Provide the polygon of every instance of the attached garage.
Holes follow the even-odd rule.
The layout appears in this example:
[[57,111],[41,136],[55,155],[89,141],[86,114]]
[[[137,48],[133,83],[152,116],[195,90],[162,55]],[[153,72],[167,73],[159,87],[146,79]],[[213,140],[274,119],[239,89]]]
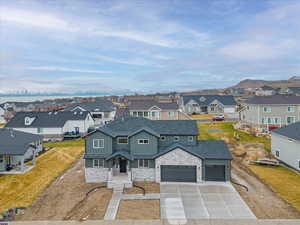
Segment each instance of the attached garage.
[[195,166],[191,166],[171,165],[162,165],[161,168],[161,182],[197,182],[197,167]]
[[226,181],[225,170],[225,165],[206,165],[205,168],[205,181]]

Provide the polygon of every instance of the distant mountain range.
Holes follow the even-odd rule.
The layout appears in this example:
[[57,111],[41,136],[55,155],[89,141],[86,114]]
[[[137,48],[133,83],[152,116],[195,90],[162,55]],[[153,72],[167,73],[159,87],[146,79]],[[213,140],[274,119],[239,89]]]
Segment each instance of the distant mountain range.
[[276,80],[272,81],[262,80],[258,80],[246,79],[241,81],[237,84],[229,88],[257,88],[267,85],[265,86],[270,86],[275,88],[278,87],[296,86],[300,86],[300,76],[294,76],[286,80]]

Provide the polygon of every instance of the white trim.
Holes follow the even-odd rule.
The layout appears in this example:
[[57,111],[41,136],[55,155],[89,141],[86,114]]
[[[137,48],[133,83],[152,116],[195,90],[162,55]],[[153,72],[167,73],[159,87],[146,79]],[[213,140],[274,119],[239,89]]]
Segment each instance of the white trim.
[[[148,159],[139,159],[138,162],[138,168],[150,168],[150,160]],[[149,162],[148,163],[148,166],[145,166],[145,161]],[[140,161],[144,162],[143,163],[142,162],[143,166],[140,166]]]
[[[286,116],[286,121],[285,121],[287,125],[291,124],[296,122],[296,116]],[[290,117],[294,118],[294,121],[292,123],[288,123],[288,118]]]
[[[149,144],[150,143],[149,139],[138,139],[137,142],[139,144]],[[146,140],[148,143],[145,143]]]
[[194,136],[188,136],[188,142],[193,142],[194,140]]
[[[178,136],[174,136],[173,139],[174,137],[174,141],[179,142],[180,141],[180,137]],[[175,140],[176,139],[178,140]]]
[[[102,159],[93,159],[93,168],[104,168],[104,160]],[[95,166],[95,162],[98,161],[98,166]]]
[[[93,148],[96,149],[104,148],[104,139],[93,139]],[[98,142],[99,146],[97,146],[95,145],[96,141]],[[102,141],[102,145],[101,147],[101,143]]]
[[71,110],[71,111],[75,111],[76,109],[80,109],[82,111],[88,111],[86,110],[80,106],[76,106],[76,107]]
[[[296,106],[292,105],[288,105],[290,106],[287,106],[287,110],[288,113],[292,113],[296,112],[295,108],[296,110]],[[289,111],[288,109],[291,108],[293,109],[293,111]]]
[[155,105],[154,105],[147,110],[149,111],[153,111],[153,107],[154,108],[156,107],[158,109],[154,109],[155,112],[156,111],[161,111],[162,109]]
[[160,139],[162,141],[166,141],[166,136],[161,136]]

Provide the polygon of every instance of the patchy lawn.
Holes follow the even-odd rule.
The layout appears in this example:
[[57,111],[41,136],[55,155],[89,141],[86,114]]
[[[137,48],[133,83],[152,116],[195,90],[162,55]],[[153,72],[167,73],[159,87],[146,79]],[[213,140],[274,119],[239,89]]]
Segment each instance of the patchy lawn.
[[[260,137],[256,137],[248,134],[244,132],[240,131],[234,129],[233,124],[237,122],[231,122],[233,121],[228,122],[224,121],[226,122],[203,122],[198,123],[198,127],[200,132],[200,136],[197,138],[200,140],[215,140],[226,139],[229,141],[242,143],[245,142],[256,142],[264,144],[266,150],[270,152],[271,146],[271,141],[268,139]],[[241,140],[237,141],[234,138],[235,135],[238,135],[240,139]]]
[[198,115],[191,115],[191,118],[196,119],[211,119],[216,115],[214,114],[200,114]]
[[281,197],[287,201],[296,208],[300,211],[300,175],[297,173],[287,168],[281,166],[279,167],[266,166],[254,165],[249,165],[250,169],[260,178],[267,184]]
[[[135,182],[135,184],[144,188],[146,192],[146,194],[153,193],[160,193],[160,185],[159,183],[151,182]],[[143,194],[143,192],[140,188],[134,187],[130,188],[125,189],[124,193],[127,194]]]
[[79,145],[75,147],[56,147],[52,149],[38,157],[36,163],[36,167],[24,174],[14,175],[4,175],[0,176],[0,212],[6,209],[18,207],[26,207],[31,206],[33,202],[49,184],[53,181],[78,160],[82,155],[84,151],[83,145]]
[[45,147],[77,147],[79,146],[84,147],[84,139],[76,139],[72,140],[69,140],[57,142],[47,142],[42,145]]
[[149,220],[160,219],[160,200],[121,200],[120,203],[117,216],[117,219],[124,220]]

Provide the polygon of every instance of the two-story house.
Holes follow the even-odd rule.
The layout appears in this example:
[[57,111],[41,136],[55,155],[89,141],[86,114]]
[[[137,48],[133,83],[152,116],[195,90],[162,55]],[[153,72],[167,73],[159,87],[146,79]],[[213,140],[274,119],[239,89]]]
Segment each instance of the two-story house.
[[222,113],[231,114],[236,113],[236,111],[237,103],[232,95],[185,95],[181,97],[180,103],[181,107],[184,112],[188,114],[218,114]]
[[300,96],[278,95],[274,95],[272,96],[255,96],[247,100],[243,106],[240,117],[243,122],[255,128],[262,129],[273,129],[299,121],[300,121]]
[[85,170],[86,182],[108,182],[108,184],[120,181],[120,177],[124,178],[126,183],[130,185],[133,181],[177,182],[192,182],[197,183],[205,181],[228,181],[230,178],[230,164],[232,157],[225,142],[223,141],[199,141],[197,138],[199,134],[196,121],[190,120],[151,120],[140,117],[132,117],[122,117],[88,134],[85,140]]
[[65,109],[65,111],[78,112],[90,112],[95,122],[95,125],[103,125],[109,122],[115,118],[116,111],[116,107],[111,101],[107,100],[96,100],[98,101],[81,103],[73,105]]

